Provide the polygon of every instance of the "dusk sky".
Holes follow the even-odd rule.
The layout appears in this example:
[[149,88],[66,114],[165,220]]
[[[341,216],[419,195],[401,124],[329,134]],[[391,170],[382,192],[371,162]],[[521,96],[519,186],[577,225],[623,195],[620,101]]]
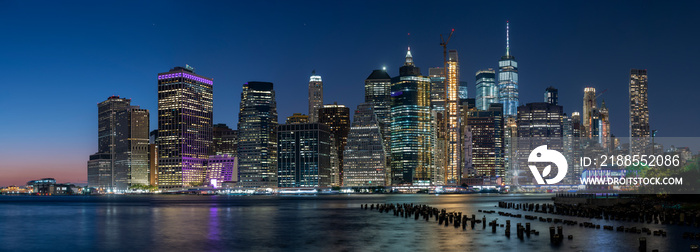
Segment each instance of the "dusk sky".
[[280,123],[293,113],[308,113],[307,94],[309,75],[314,68],[324,81],[324,102],[344,104],[354,110],[364,99],[364,79],[375,69],[386,67],[390,75],[396,76],[404,60],[407,45],[411,47],[415,62],[425,76],[430,67],[443,66],[439,35],[456,29],[448,47],[459,51],[461,80],[468,82],[470,98],[475,94],[474,74],[478,69],[497,68],[498,59],[505,53],[505,22],[511,21],[511,52],[519,63],[520,104],[542,101],[544,89],[551,85],[559,89],[559,101],[567,114],[582,110],[583,87],[589,86],[608,91],[602,95],[610,111],[612,135],[629,136],[629,72],[631,68],[648,69],[650,125],[662,137],[700,137],[699,99],[700,87],[697,80],[700,52],[697,14],[700,2],[622,1],[539,2],[531,1],[416,1],[324,1],[312,2],[290,1],[123,1],[107,3],[100,1],[0,1],[0,31],[0,65],[3,89],[0,93],[0,186],[23,185],[29,180],[52,176],[60,182],[87,183],[87,157],[97,151],[97,104],[112,95],[131,98],[133,104],[151,110],[151,130],[157,129],[157,74],[177,66],[192,65],[197,73],[214,79],[214,122],[236,127],[242,85],[248,81],[270,81],[275,85]]

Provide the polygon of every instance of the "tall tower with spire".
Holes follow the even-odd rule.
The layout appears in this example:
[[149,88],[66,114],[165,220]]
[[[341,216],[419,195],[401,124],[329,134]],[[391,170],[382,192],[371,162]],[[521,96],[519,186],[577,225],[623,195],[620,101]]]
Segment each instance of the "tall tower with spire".
[[309,92],[308,98],[309,106],[309,118],[312,124],[318,122],[318,110],[322,107],[323,103],[323,84],[321,76],[316,74],[314,69],[310,77],[308,92]]
[[433,166],[432,161],[432,142],[430,104],[430,78],[421,75],[419,68],[415,66],[409,46],[405,59],[405,63],[399,70],[399,76],[391,78],[391,119],[390,134],[391,176],[390,180],[394,185],[403,184],[408,185],[430,183]]
[[510,54],[509,37],[509,23],[507,20],[506,27],[506,52],[505,56],[502,56],[499,62],[498,89],[499,87],[499,102],[503,104],[504,112],[504,117],[514,118],[517,114],[517,108],[519,104],[518,67],[515,57]]

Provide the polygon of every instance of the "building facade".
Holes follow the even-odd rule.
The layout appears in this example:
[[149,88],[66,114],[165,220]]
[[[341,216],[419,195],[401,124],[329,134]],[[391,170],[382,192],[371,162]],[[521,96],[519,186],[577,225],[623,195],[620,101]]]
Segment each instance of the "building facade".
[[386,153],[384,147],[383,139],[379,125],[379,121],[373,110],[373,104],[369,103],[363,103],[358,106],[354,114],[354,120],[348,135],[348,141],[344,151],[344,171],[343,175],[344,186],[358,186],[362,187],[373,186],[382,186],[386,185]]
[[274,87],[272,82],[249,82],[243,85],[240,107],[238,127],[239,136],[238,151],[239,186],[246,188],[260,188],[265,187],[269,188],[277,186],[277,136],[278,118]]
[[116,129],[117,133],[116,150],[116,156],[114,170],[114,179],[117,191],[124,191],[133,185],[149,185],[149,111],[135,106],[133,106],[117,113],[117,122]]
[[323,105],[319,111],[319,122],[330,127],[330,131],[334,136],[335,145],[338,161],[338,174],[339,184],[343,185],[343,158],[344,160],[343,151],[347,143],[347,139],[350,128],[350,111],[348,107],[336,103],[334,104],[329,104]]
[[409,47],[404,65],[399,70],[399,76],[392,78],[391,94],[392,98],[391,115],[392,120],[391,129],[391,160],[392,184],[400,184],[429,183],[432,165],[432,142],[430,104],[430,79],[421,75],[419,68],[414,65],[412,56]]
[[331,131],[329,126],[319,123],[308,123],[304,124],[289,124],[279,125],[278,130],[278,170],[277,168],[278,187],[327,187],[331,185]]
[[465,122],[467,129],[471,134],[471,154],[472,160],[471,165],[473,170],[468,173],[481,177],[493,177],[498,176],[502,177],[505,175],[504,162],[504,127],[503,106],[499,103],[492,103],[488,110],[468,110]]
[[447,135],[446,137],[447,145],[446,149],[447,153],[445,172],[446,172],[445,178],[446,184],[453,185],[459,184],[461,177],[461,164],[462,152],[460,128],[459,87],[460,83],[459,78],[459,73],[458,54],[456,50],[449,50],[448,54],[446,83],[447,91],[447,104],[446,108],[447,122]]
[[199,185],[205,182],[205,167],[212,141],[213,93],[213,79],[196,74],[191,66],[176,67],[167,72],[158,73],[158,136],[157,140],[158,148],[158,173],[159,189],[174,189]]

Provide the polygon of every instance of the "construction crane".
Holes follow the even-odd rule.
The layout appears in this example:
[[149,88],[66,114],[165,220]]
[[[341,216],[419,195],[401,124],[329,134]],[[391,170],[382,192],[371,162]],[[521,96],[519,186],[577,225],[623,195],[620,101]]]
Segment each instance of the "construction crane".
[[444,81],[443,79],[444,89],[444,113],[443,117],[444,123],[444,139],[445,137],[444,146],[444,157],[443,168],[445,171],[445,177],[446,181],[448,178],[447,174],[448,170],[446,169],[449,161],[449,138],[448,134],[449,128],[449,120],[448,99],[449,101],[447,82],[448,78],[447,73],[447,46],[454,32],[454,27],[450,33],[446,41],[441,33],[440,36],[441,41],[440,44],[443,48],[444,66],[443,71]]
[[604,89],[604,90],[599,93],[599,94],[594,97],[594,100],[598,100],[596,99],[603,95],[607,90],[608,92],[608,89]]

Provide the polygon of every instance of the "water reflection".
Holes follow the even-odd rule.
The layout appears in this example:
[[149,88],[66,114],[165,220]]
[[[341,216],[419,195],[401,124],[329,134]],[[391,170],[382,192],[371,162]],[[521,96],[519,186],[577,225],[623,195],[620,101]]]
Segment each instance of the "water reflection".
[[[573,235],[574,240],[565,240],[561,246],[549,246],[548,227],[553,224],[531,221],[533,229],[539,230],[542,234],[521,240],[515,237],[515,225],[520,222],[524,224],[528,220],[480,213],[479,208],[527,214],[534,213],[494,208],[498,201],[509,201],[519,203],[540,203],[551,202],[549,195],[354,195],[307,197],[282,197],[254,196],[248,197],[163,195],[136,197],[0,197],[0,251],[54,250],[61,251],[135,250],[142,251],[238,251],[305,250],[341,251],[349,250],[388,251],[530,251],[620,251],[637,250],[638,237],[647,237],[648,250],[657,249],[664,251],[686,251],[694,240],[682,240],[681,235],[685,231],[700,232],[695,228],[609,221],[574,217],[563,217],[581,222],[590,221],[601,225],[634,226],[668,230],[666,238],[568,226],[564,226],[564,236]],[[503,228],[499,227],[496,234],[492,234],[490,228],[483,229],[481,224],[464,229],[436,224],[435,218],[428,220],[396,217],[391,214],[360,209],[360,204],[403,203],[425,204],[469,215],[474,214],[480,218],[485,215],[488,221],[498,218],[499,224],[511,219],[511,238],[504,237]],[[535,213],[539,216],[558,218],[563,216]]]

